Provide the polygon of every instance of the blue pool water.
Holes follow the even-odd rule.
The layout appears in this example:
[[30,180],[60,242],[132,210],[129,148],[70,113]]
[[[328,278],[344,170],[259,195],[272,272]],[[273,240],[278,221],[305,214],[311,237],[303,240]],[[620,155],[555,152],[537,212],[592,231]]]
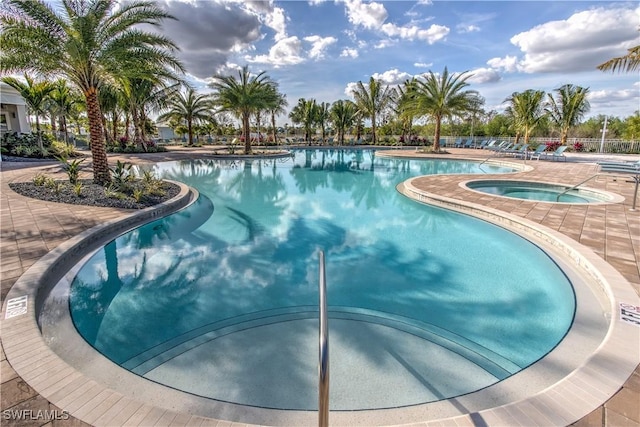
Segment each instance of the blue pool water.
[[326,252],[331,356],[331,410],[351,410],[396,407],[435,401],[475,391],[502,380],[546,355],[563,337],[572,322],[575,305],[571,284],[555,263],[538,247],[510,232],[471,217],[417,203],[397,193],[395,185],[412,176],[437,173],[501,173],[509,169],[463,161],[375,158],[372,151],[317,150],[295,152],[295,158],[276,160],[225,161],[197,160],[156,164],[156,173],[198,188],[201,197],[191,207],[122,235],[97,252],[80,270],[71,286],[70,309],[75,326],[88,342],[112,361],[146,378],[194,394],[227,402],[271,408],[310,410],[317,409],[318,305],[318,249]]

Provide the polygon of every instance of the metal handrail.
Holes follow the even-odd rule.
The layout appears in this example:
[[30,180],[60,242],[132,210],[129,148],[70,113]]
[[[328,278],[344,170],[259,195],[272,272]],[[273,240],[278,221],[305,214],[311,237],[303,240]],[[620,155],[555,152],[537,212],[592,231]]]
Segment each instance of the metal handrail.
[[329,419],[329,357],[328,324],[326,294],[325,257],[323,251],[320,251],[319,256],[319,412],[318,425],[321,427],[327,427]]
[[561,196],[567,194],[568,192],[576,189],[583,184],[598,176],[600,174],[596,174],[592,176],[569,188],[562,192],[558,194],[556,198],[556,202],[559,202]]

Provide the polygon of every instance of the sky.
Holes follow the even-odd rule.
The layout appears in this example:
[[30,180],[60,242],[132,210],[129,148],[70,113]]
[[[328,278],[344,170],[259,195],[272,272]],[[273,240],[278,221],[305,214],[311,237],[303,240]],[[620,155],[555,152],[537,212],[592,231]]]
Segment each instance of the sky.
[[[486,99],[485,110],[505,110],[504,100],[513,93],[533,88],[549,92],[568,83],[590,88],[591,116],[602,114],[625,118],[640,109],[640,73],[606,73],[596,69],[597,65],[613,57],[624,55],[630,47],[640,44],[640,7],[638,2],[594,1],[446,1],[430,0],[408,1],[323,0],[277,1],[211,0],[159,0],[157,4],[178,19],[163,21],[160,31],[172,39],[180,48],[178,55],[188,71],[188,79],[200,92],[209,92],[207,85],[214,75],[236,75],[239,68],[247,64],[252,73],[264,72],[278,83],[280,92],[285,94],[290,108],[303,98],[332,103],[339,99],[352,99],[350,89],[359,81],[366,83],[371,76],[392,86],[430,71],[441,73],[445,68],[454,73],[470,71],[469,88],[477,91]],[[283,115],[278,123],[289,121]]]

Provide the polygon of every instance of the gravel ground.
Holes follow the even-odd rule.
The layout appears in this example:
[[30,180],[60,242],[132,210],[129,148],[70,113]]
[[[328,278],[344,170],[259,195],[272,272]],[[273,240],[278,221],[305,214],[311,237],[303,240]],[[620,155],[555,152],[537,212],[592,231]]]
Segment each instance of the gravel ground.
[[180,187],[174,183],[162,182],[163,195],[145,194],[138,203],[131,196],[119,198],[113,197],[108,197],[103,186],[93,184],[92,180],[79,180],[82,184],[82,188],[79,196],[75,194],[74,187],[67,181],[55,181],[60,184],[58,192],[51,188],[44,186],[36,186],[33,182],[9,183],[10,188],[21,195],[41,200],[72,204],[130,209],[141,209],[161,203],[174,197],[179,193]]

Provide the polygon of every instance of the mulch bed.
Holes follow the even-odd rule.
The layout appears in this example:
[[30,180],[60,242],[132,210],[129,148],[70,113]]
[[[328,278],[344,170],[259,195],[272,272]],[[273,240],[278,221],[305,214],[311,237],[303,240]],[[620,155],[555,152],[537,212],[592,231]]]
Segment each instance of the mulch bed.
[[162,188],[164,191],[164,195],[145,194],[138,203],[132,196],[122,198],[108,197],[104,187],[93,183],[92,180],[79,180],[82,185],[82,189],[79,196],[75,194],[74,187],[67,181],[55,181],[61,184],[60,189],[58,192],[51,188],[44,186],[37,186],[32,182],[9,183],[9,187],[14,191],[24,196],[40,200],[47,201],[81,205],[130,209],[141,209],[159,204],[176,196],[180,191],[180,187],[175,184],[167,182],[162,182]]

